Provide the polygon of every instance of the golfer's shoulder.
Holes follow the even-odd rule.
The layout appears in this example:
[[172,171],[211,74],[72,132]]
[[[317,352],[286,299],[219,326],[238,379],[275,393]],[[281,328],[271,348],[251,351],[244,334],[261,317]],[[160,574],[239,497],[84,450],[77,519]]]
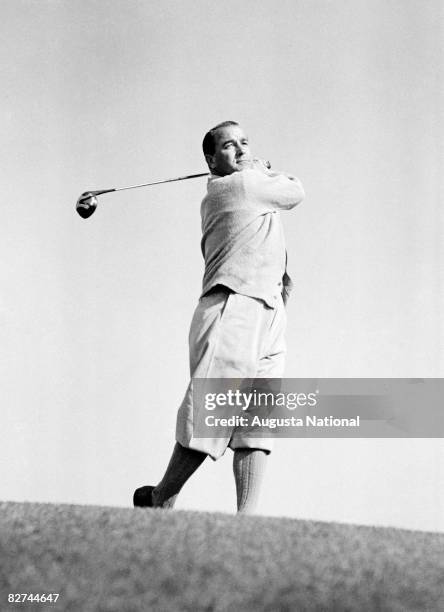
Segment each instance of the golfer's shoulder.
[[230,179],[227,184],[231,190],[239,193],[240,194],[250,194],[262,190],[267,181],[267,176],[262,172],[255,168],[247,168],[242,171],[236,172],[226,177]]
[[273,188],[275,181],[269,176],[263,172],[255,168],[248,168],[241,171],[237,172],[221,177],[215,177],[209,180],[207,194],[209,199],[231,199],[235,198],[237,201],[245,199],[251,200],[261,194],[263,194]]
[[208,197],[229,196],[238,196],[244,192],[246,183],[244,175],[245,171],[237,172],[224,176],[211,178],[208,183]]

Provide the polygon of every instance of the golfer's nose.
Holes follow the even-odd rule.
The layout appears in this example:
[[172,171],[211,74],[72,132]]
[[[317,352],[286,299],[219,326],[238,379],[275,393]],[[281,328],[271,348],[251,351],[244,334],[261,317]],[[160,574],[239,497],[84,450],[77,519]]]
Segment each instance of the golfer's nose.
[[241,155],[245,152],[247,144],[246,146],[244,143],[238,142],[236,144],[236,153],[239,155]]

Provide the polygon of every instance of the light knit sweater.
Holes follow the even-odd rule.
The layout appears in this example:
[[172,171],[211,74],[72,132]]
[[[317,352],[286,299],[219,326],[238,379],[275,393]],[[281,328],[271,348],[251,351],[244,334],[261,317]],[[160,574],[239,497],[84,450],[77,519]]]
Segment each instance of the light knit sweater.
[[264,171],[255,167],[221,177],[212,175],[208,181],[208,191],[201,204],[202,234],[201,248],[205,261],[202,296],[217,284],[222,284],[239,294],[261,299],[270,307],[276,307],[282,288],[282,278],[285,271],[286,259],[285,241],[280,216],[280,210],[290,210],[304,199],[304,191],[298,179],[270,171]]

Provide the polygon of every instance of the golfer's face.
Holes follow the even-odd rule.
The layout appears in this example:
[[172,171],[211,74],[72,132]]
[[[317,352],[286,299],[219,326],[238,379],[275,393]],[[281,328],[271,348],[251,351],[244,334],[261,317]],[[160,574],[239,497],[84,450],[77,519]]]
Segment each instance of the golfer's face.
[[252,157],[249,146],[248,138],[239,126],[228,126],[219,129],[215,135],[215,152],[212,157],[211,168],[212,172],[220,176],[225,176],[252,166]]

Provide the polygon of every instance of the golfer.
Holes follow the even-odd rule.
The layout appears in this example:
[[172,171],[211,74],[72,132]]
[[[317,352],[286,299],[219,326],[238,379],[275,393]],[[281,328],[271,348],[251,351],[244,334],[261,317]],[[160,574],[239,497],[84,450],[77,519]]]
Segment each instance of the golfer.
[[226,437],[195,437],[196,427],[208,413],[203,405],[193,405],[193,378],[279,378],[283,376],[285,353],[284,335],[286,323],[285,302],[291,283],[286,271],[286,252],[280,212],[290,210],[303,200],[304,192],[299,180],[290,175],[269,170],[265,164],[252,156],[247,136],[237,122],[227,121],[217,125],[206,134],[203,141],[203,152],[210,170],[207,191],[201,205],[202,233],[202,248],[205,264],[202,293],[191,323],[189,342],[191,380],[177,415],[176,442],[166,473],[156,487],[145,486],[134,491],[134,506],[172,508],[183,485],[208,456],[215,460],[223,455],[228,446],[233,450],[233,467],[237,496],[238,513],[254,513],[267,457],[272,448],[272,440],[267,438],[248,438],[240,428],[227,431]]

